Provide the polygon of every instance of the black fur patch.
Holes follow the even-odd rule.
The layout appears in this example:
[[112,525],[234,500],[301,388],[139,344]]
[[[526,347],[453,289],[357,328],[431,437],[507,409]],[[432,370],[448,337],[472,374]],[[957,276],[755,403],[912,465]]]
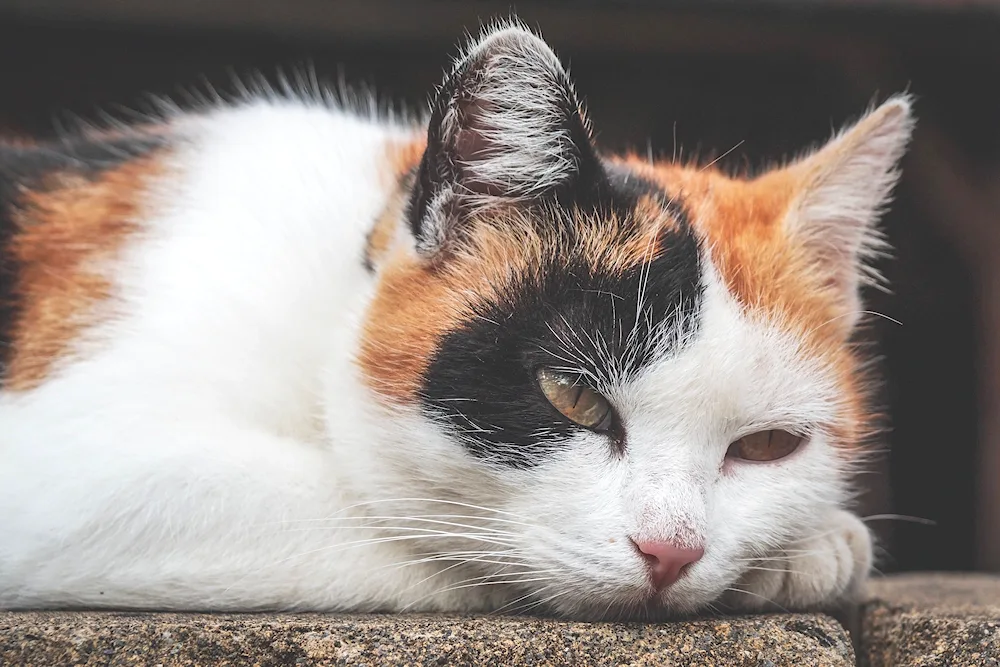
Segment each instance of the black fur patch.
[[137,136],[103,141],[79,139],[56,143],[28,146],[12,146],[0,144],[0,387],[5,373],[12,341],[13,329],[19,310],[16,288],[19,268],[10,251],[10,243],[18,231],[16,220],[21,189],[44,190],[46,176],[57,173],[73,174],[96,179],[102,172],[144,155],[164,145],[166,139],[159,137]]
[[[530,467],[580,429],[551,406],[536,383],[536,370],[544,366],[575,366],[599,379],[595,384],[612,383],[607,362],[599,361],[610,357],[625,378],[645,367],[660,351],[655,332],[667,330],[677,339],[685,339],[697,326],[702,296],[699,244],[679,204],[669,205],[679,224],[661,238],[662,252],[648,264],[628,270],[623,275],[593,270],[570,252],[555,254],[538,278],[524,277],[497,302],[481,304],[478,315],[444,338],[426,374],[422,399],[428,413],[444,419],[474,456],[514,467]],[[656,187],[642,180],[631,190],[617,187],[599,202],[625,206]],[[626,434],[612,433],[611,441]],[[632,346],[626,343],[632,331]],[[605,181],[613,188],[614,178]]]

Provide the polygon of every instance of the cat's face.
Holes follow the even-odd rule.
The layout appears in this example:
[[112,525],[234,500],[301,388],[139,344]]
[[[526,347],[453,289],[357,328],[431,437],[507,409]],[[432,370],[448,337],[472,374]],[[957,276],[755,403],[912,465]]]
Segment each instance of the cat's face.
[[808,158],[752,180],[729,178],[715,170],[598,157],[581,109],[558,61],[540,40],[517,28],[488,35],[462,59],[439,93],[419,167],[406,180],[406,200],[374,230],[368,252],[379,282],[367,318],[358,360],[388,443],[373,460],[385,476],[385,498],[412,496],[411,515],[449,517],[451,536],[422,552],[463,554],[485,583],[502,585],[562,613],[592,617],[688,612],[704,608],[735,585],[752,561],[811,533],[820,515],[847,500],[847,477],[869,424],[860,365],[848,341],[861,308],[857,288],[865,279],[864,261],[879,247],[872,225],[891,188],[911,124],[906,100],[890,101]]

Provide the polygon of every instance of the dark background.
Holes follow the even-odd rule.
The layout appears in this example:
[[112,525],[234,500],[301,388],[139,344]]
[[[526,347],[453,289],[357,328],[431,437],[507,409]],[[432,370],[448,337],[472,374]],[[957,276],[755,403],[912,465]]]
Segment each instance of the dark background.
[[420,111],[465,31],[476,33],[481,22],[516,9],[521,18],[541,31],[571,68],[604,147],[710,159],[731,150],[720,162],[730,169],[758,168],[827,139],[833,130],[892,93],[907,90],[917,96],[918,131],[893,208],[883,221],[897,256],[882,265],[895,293],[869,295],[870,308],[901,323],[873,317],[863,337],[881,355],[886,384],[881,394],[891,425],[883,440],[888,452],[865,479],[864,514],[896,513],[933,521],[936,525],[896,520],[873,520],[887,550],[883,570],[1000,568],[1000,443],[1000,276],[1000,11],[994,3],[910,1],[790,2],[542,2],[510,4],[482,2],[266,0],[0,0],[0,135],[52,135],[82,119],[100,122],[103,114],[128,118],[127,110],[148,107],[147,93],[165,94],[180,102],[208,88],[233,91],[232,75],[312,67],[320,80],[374,88],[381,97]]

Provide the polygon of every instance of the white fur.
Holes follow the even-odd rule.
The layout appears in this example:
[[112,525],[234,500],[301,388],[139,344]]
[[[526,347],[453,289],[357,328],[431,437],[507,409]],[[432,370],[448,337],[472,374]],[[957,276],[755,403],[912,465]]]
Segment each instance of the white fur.
[[[867,572],[870,548],[863,525],[839,509],[847,498],[845,471],[827,433],[817,429],[797,453],[772,465],[741,463],[724,458],[729,443],[755,430],[829,423],[840,400],[831,370],[805,355],[793,336],[742,311],[705,260],[703,321],[681,353],[662,359],[631,381],[606,388],[629,432],[625,456],[611,456],[605,437],[585,431],[535,468],[516,470],[471,457],[442,427],[417,411],[383,407],[361,380],[355,361],[360,324],[376,280],[361,267],[363,237],[389,198],[383,147],[408,131],[316,106],[271,100],[176,121],[186,138],[147,201],[154,214],[115,271],[118,316],[91,333],[77,358],[34,391],[0,394],[0,608],[69,606],[220,610],[508,610],[540,604],[564,614],[589,618],[648,613],[646,566],[628,538],[704,543],[705,556],[659,598],[669,612],[697,612],[728,594],[736,606],[755,608],[761,595],[793,608],[836,600]],[[766,563],[779,563],[785,574],[767,575]]]

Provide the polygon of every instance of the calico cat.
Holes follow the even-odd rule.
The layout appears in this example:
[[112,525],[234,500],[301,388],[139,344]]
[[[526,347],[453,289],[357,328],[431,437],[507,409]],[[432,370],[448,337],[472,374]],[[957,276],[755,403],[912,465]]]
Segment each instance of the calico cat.
[[567,73],[545,42],[516,23],[489,28],[457,59],[421,126],[373,118],[308,97],[263,97],[53,143],[0,147],[0,378],[0,608],[100,607],[185,610],[536,611],[584,619],[662,617],[711,609],[810,608],[849,600],[870,570],[872,545],[864,523],[845,509],[871,424],[864,359],[849,342],[861,309],[859,287],[875,279],[868,260],[884,248],[874,223],[889,197],[913,122],[907,97],[894,97],[813,153],[753,178],[729,177],[716,169],[600,154]]

